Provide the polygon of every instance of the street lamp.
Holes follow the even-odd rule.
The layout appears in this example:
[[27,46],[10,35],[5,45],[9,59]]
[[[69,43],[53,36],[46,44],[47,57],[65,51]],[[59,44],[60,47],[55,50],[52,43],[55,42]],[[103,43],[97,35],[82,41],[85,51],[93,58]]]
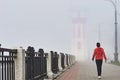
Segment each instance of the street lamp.
[[105,0],[111,2],[113,5],[115,9],[115,47],[114,60],[116,62],[118,62],[118,52],[117,39],[117,1],[115,0],[115,2],[114,2],[111,0]]

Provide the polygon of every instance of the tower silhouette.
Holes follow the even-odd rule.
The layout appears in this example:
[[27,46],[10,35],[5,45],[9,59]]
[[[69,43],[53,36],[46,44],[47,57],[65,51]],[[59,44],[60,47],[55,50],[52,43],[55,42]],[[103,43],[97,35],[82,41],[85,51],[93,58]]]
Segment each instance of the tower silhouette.
[[85,17],[81,17],[79,16],[74,18],[73,19],[73,51],[72,52],[76,55],[76,59],[79,60],[85,60],[86,56],[85,49],[85,35],[84,31],[85,23],[86,19],[85,21]]

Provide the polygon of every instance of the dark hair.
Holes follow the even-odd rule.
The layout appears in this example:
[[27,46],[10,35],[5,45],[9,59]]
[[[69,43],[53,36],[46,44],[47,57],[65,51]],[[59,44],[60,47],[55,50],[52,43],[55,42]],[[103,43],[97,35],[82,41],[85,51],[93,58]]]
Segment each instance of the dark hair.
[[98,41],[96,45],[98,47],[100,47],[100,43]]

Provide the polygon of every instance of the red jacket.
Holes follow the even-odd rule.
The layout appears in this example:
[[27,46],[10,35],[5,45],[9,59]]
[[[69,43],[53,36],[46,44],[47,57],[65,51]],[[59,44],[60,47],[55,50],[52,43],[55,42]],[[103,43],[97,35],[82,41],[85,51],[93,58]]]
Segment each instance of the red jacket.
[[107,59],[103,48],[99,47],[98,47],[96,48],[95,48],[92,59],[96,58],[94,59],[98,60],[102,60],[104,56],[105,61]]

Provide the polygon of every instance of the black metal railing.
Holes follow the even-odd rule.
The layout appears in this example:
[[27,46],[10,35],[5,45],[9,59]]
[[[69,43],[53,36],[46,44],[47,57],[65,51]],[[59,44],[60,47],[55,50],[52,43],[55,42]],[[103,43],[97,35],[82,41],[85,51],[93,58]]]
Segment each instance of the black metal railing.
[[[20,54],[24,54],[23,58],[25,58],[24,63],[23,61],[23,65],[24,65],[26,66],[23,68],[24,67],[20,68],[24,70],[25,67],[25,79],[26,80],[44,80],[45,78],[49,78],[47,71],[47,68],[49,73],[49,67],[48,68],[47,65],[47,60],[49,61],[48,64],[48,66],[52,65],[51,66],[51,70],[53,74],[59,74],[59,71],[58,64],[62,64],[61,65],[61,66],[63,70],[67,68],[66,67],[70,66],[73,62],[72,63],[73,56],[71,55],[66,54],[62,53],[61,52],[59,56],[57,53],[58,52],[50,51],[50,55],[47,53],[45,54],[43,49],[39,49],[38,52],[35,52],[34,47],[29,46],[25,52],[24,51],[19,53]],[[16,55],[17,53],[17,49],[12,49],[0,48],[0,80],[15,80],[16,77],[14,76],[16,75],[18,76],[20,74],[15,74],[15,70],[17,71],[18,64],[22,64],[20,63],[16,63],[18,62],[14,60],[19,60],[19,57],[21,57]],[[58,60],[60,59],[61,60],[60,62],[60,63],[58,63],[59,61]],[[59,58],[60,57],[61,55],[61,59]],[[51,61],[48,60],[52,59],[51,60]],[[50,65],[49,63],[50,61]]]
[[15,80],[15,67],[14,58],[16,57],[17,51],[18,50],[12,49],[0,48],[0,80]]
[[44,49],[39,49],[39,51],[37,52],[35,52],[34,48],[29,46],[26,52],[26,59],[25,57],[26,65],[25,63],[26,67],[25,66],[26,74],[26,80],[43,80],[46,75],[47,77],[47,63],[45,54],[43,50]]
[[51,51],[51,62],[52,66],[51,64],[52,72],[56,74],[59,70],[58,67],[58,56],[57,52],[55,52]]

